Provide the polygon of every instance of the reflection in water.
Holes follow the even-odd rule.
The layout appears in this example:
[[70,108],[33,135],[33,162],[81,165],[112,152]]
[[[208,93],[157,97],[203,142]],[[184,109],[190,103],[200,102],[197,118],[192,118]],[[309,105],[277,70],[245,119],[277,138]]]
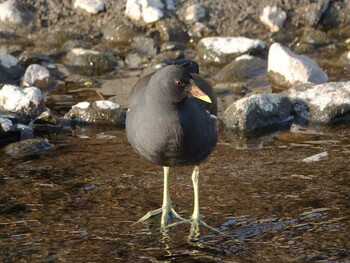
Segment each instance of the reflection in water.
[[[350,129],[343,127],[325,132],[305,131],[301,134],[296,131],[276,134],[275,139],[259,147],[236,149],[224,133],[220,133],[220,142],[212,156],[203,165],[203,173],[201,185],[201,213],[206,217],[205,221],[225,234],[221,235],[205,227],[200,226],[200,231],[191,233],[191,225],[185,224],[163,230],[159,229],[159,216],[146,223],[130,226],[143,214],[161,203],[162,170],[140,159],[134,154],[126,140],[124,131],[104,132],[103,136],[90,135],[84,139],[62,134],[49,139],[55,146],[54,150],[36,159],[24,160],[13,160],[3,154],[0,166],[0,257],[2,262],[106,262],[120,261],[133,262],[165,261],[188,262],[265,262],[346,261],[350,257],[349,224],[350,165],[348,159],[350,148]],[[191,167],[176,168],[170,179],[170,189],[176,209],[185,219],[190,216],[193,205],[192,201]],[[325,151],[329,154],[327,158],[311,163],[301,162],[305,158]]]

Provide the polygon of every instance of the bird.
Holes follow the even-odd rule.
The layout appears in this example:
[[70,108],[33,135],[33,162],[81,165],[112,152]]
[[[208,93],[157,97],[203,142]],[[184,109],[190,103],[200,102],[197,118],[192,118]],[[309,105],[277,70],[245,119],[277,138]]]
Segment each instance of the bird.
[[[199,166],[214,150],[218,140],[218,133],[216,120],[217,104],[213,90],[209,83],[199,75],[198,64],[191,60],[177,61],[139,79],[130,94],[128,109],[126,116],[126,132],[128,140],[136,153],[145,159],[158,166],[163,166],[164,177],[163,198],[162,207],[149,212],[139,219],[136,223],[144,222],[150,218],[161,213],[161,227],[165,228],[172,219],[180,220],[180,222],[192,222],[192,227],[197,229],[200,224],[212,228],[202,220],[199,210]],[[194,192],[194,206],[192,215],[190,219],[185,219],[178,214],[173,207],[169,192],[169,183],[170,167],[193,165],[192,180]]]

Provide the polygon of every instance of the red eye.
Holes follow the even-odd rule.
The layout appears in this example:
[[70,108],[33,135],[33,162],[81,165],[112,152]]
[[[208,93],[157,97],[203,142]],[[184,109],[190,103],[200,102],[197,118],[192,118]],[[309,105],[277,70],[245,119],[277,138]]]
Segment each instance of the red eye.
[[185,85],[184,82],[183,82],[180,80],[176,80],[175,82],[178,87],[183,87]]

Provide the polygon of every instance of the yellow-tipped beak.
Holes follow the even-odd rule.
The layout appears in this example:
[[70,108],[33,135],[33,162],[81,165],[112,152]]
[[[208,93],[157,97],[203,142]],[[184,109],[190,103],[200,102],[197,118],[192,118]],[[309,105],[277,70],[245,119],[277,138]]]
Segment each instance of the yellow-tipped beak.
[[208,103],[212,103],[212,101],[209,96],[200,89],[191,78],[190,83],[191,83],[190,94],[195,98],[197,98]]

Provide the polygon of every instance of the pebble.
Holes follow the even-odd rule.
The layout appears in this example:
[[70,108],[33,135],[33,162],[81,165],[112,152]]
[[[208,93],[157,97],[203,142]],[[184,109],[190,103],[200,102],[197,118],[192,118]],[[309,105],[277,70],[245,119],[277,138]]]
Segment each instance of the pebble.
[[15,83],[21,76],[24,71],[24,68],[14,56],[8,54],[0,53],[0,82],[11,83]]
[[75,0],[73,6],[75,7],[73,8],[78,8],[82,9],[91,14],[96,14],[105,10],[105,3],[101,0]]
[[[166,8],[161,0],[128,0],[126,4],[125,16],[130,19],[134,21],[138,22],[142,21],[148,24],[149,23],[153,23],[159,20],[164,17],[164,13],[165,9]],[[172,3],[173,1],[168,0],[167,7],[168,5],[171,9],[172,7]]]
[[283,9],[277,6],[267,6],[263,9],[262,13],[259,18],[262,23],[268,27],[271,32],[276,32],[280,30],[283,26],[283,25],[286,20],[287,16],[286,12],[282,10]]
[[13,111],[21,115],[26,117],[33,118],[37,116],[45,110],[45,106],[44,99],[41,92],[39,88],[33,87],[21,88],[15,85],[5,84],[0,91],[0,107],[5,110]]
[[289,98],[293,104],[294,110],[301,121],[326,124],[331,124],[336,122],[350,119],[350,82],[330,82],[328,83],[315,85],[310,83],[301,84],[283,93]]
[[315,61],[304,55],[298,55],[294,53],[288,48],[284,46],[279,43],[273,43],[270,48],[268,58],[268,73],[271,79],[278,84],[282,86],[289,87],[301,83],[309,82],[316,83],[323,83],[328,81],[328,77],[326,73],[319,67]]
[[313,162],[317,162],[321,160],[326,158],[328,156],[328,152],[321,152],[321,153],[308,157],[303,159],[302,161],[308,163]]

